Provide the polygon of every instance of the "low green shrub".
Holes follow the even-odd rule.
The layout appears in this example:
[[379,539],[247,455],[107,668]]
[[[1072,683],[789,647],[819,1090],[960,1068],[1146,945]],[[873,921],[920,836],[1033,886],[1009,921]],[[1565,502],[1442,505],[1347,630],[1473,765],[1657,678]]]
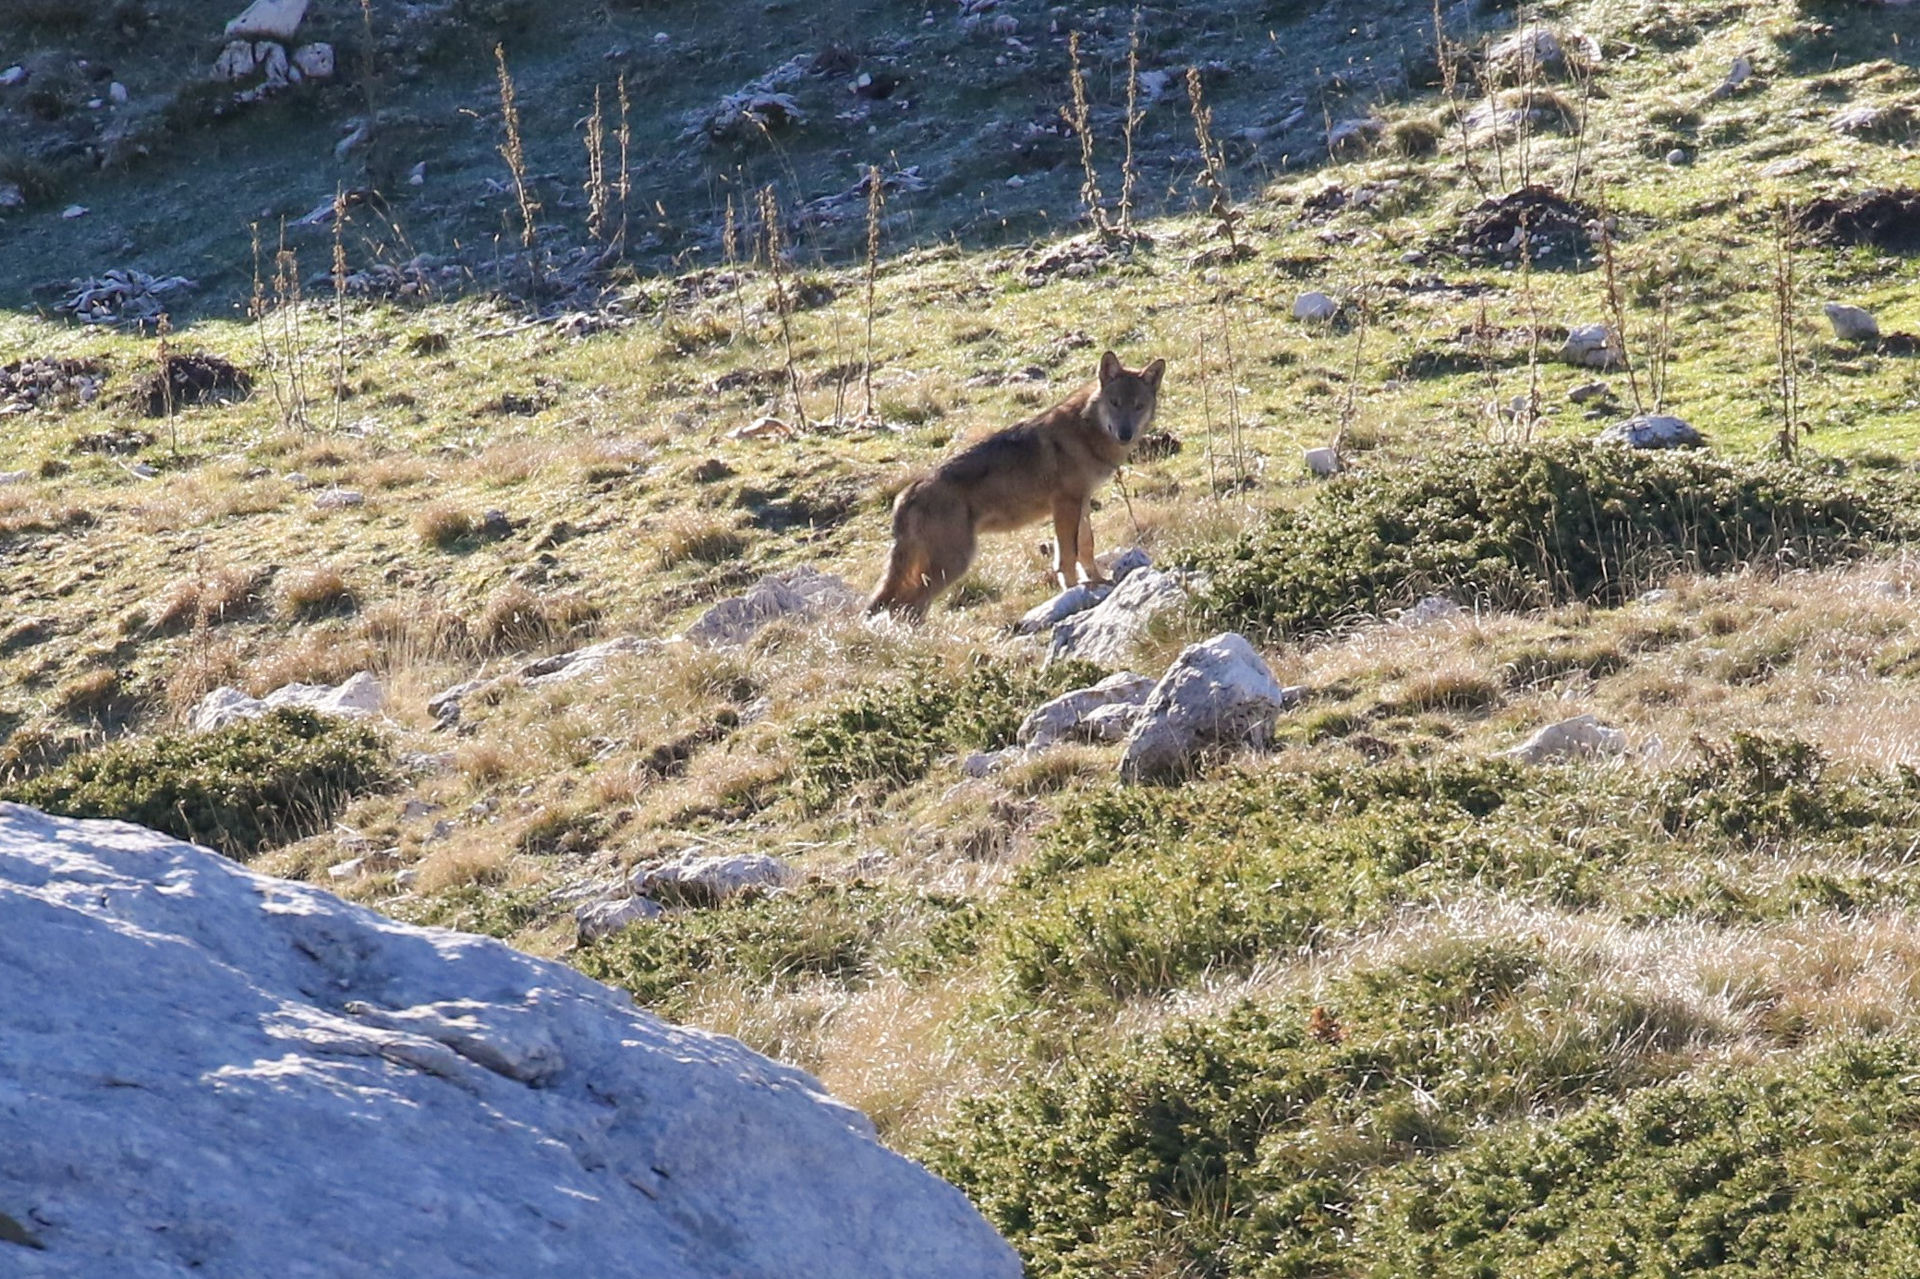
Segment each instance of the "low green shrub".
[[1061,693],[1096,682],[1106,672],[1092,663],[1072,660],[1040,668],[979,659],[957,678],[922,665],[882,688],[858,696],[832,710],[804,719],[793,729],[798,752],[797,774],[804,799],[813,808],[823,808],[860,788],[890,790],[922,778],[942,754],[968,750],[996,750],[1011,745],[1021,722],[1038,705]]
[[1214,625],[1268,633],[1311,633],[1412,604],[1429,593],[1470,596],[1498,607],[1531,607],[1570,601],[1617,603],[1679,568],[1714,573],[1770,558],[1805,565],[1839,561],[1911,526],[1881,479],[1853,483],[1775,461],[1728,459],[1701,451],[1645,451],[1562,442],[1515,448],[1472,445],[1332,480],[1299,510],[1282,511],[1237,543],[1200,557],[1212,577],[1198,604]]
[[389,784],[395,776],[389,750],[382,736],[370,727],[299,709],[283,709],[212,732],[130,738],[75,756],[52,770],[0,791],[1,797],[65,816],[125,820],[198,842],[238,859],[325,829],[349,799]]

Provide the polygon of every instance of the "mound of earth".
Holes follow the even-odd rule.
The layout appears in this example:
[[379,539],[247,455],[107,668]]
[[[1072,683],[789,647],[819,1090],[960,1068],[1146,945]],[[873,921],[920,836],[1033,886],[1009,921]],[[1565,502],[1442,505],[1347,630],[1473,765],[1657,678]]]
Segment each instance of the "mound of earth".
[[254,874],[209,851],[126,824],[56,818],[0,803],[0,1184],[0,1271],[17,1276],[407,1275],[421,1279],[621,1275],[770,1279],[789,1276],[1018,1277],[1019,1260],[955,1189],[880,1145],[865,1117],[827,1097],[814,1079],[716,1035],[672,1027],[575,971],[478,937],[401,925],[314,888]]
[[158,417],[184,406],[199,404],[223,398],[245,396],[251,389],[251,375],[222,358],[202,353],[168,355],[163,368],[150,369],[134,383],[133,394],[147,417]]
[[1519,262],[1522,256],[1523,228],[1534,264],[1572,266],[1592,252],[1592,242],[1588,228],[1597,215],[1587,206],[1565,198],[1546,186],[1529,185],[1504,196],[1485,199],[1463,217],[1451,247],[1469,259]]
[[1920,189],[1877,189],[1850,198],[1828,197],[1813,201],[1800,210],[1794,220],[1802,232],[1823,243],[1844,246],[1867,245],[1897,252],[1920,252]]

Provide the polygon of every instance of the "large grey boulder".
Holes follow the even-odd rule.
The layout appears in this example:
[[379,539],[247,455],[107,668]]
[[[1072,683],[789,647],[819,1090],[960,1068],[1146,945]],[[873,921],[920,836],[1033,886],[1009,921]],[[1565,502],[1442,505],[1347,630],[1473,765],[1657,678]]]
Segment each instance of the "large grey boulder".
[[1066,618],[1093,608],[1107,597],[1116,586],[1132,573],[1151,564],[1150,556],[1143,548],[1131,547],[1118,552],[1111,552],[1096,557],[1096,565],[1108,579],[1106,583],[1095,585],[1081,583],[1061,591],[1047,601],[1026,613],[1015,627],[1016,633],[1026,635],[1050,629]]
[[1120,770],[1123,780],[1136,781],[1182,771],[1203,751],[1216,746],[1265,745],[1274,716],[1300,698],[1300,691],[1282,688],[1251,643],[1237,633],[1225,633],[1185,648],[1148,697],[1140,718],[1126,738]]
[[407,1276],[411,1279],[580,1279],[584,1276],[656,1276],[677,1279],[1018,1279],[1021,1263],[958,1191],[883,1147],[866,1118],[828,1096],[812,1076],[759,1056],[732,1039],[667,1024],[574,970],[479,937],[401,924],[312,887],[255,874],[216,854],[127,824],[59,819],[0,803],[0,1204],[45,1250],[0,1241],[0,1271],[20,1279]]
[[237,16],[226,24],[224,34],[230,38],[246,37],[282,41],[291,39],[298,29],[308,8],[309,0],[255,0]]
[[1572,327],[1560,353],[1563,362],[1579,367],[1606,369],[1616,367],[1623,363],[1623,352],[1619,338],[1607,324],[1600,323]]
[[750,891],[762,891],[779,887],[792,877],[792,869],[786,862],[763,853],[745,853],[710,855],[689,852],[672,864],[638,870],[631,878],[632,887],[641,894],[658,895],[664,891],[703,902],[717,902]]
[[1130,574],[1096,607],[1060,622],[1053,630],[1047,660],[1084,659],[1112,667],[1124,664],[1152,620],[1161,613],[1183,606],[1189,595],[1184,575],[1170,571],[1143,569]]
[[1877,342],[1881,336],[1876,318],[1864,308],[1847,304],[1829,302],[1824,305],[1824,312],[1832,327],[1836,338],[1841,341],[1862,343]]
[[1025,718],[1017,733],[1017,741],[1027,749],[1037,751],[1074,736],[1094,711],[1116,705],[1138,706],[1144,703],[1156,685],[1155,679],[1132,672],[1122,672],[1108,677],[1089,687],[1070,691],[1043,704]]

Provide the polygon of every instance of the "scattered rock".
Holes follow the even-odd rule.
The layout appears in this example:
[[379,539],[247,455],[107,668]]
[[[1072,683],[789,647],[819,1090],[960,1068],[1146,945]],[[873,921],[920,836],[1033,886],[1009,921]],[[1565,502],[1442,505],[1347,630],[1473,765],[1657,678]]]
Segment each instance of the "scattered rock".
[[223,686],[208,693],[189,715],[189,726],[193,731],[202,732],[224,727],[244,719],[257,718],[279,707],[301,707],[321,714],[345,718],[366,718],[378,713],[384,706],[384,693],[376,677],[369,672],[360,672],[338,685],[289,684],[273,690],[264,699],[256,699],[233,687]]
[[324,42],[315,42],[296,49],[292,56],[292,66],[307,80],[325,80],[333,77],[336,67],[335,53],[332,44]]
[[1026,758],[1028,752],[1018,747],[1009,747],[993,752],[976,752],[969,755],[963,760],[961,767],[964,776],[971,779],[979,779],[991,776],[1008,766]]
[[33,479],[33,472],[26,470],[13,470],[11,471],[0,471],[0,486],[9,486],[23,484]]
[[60,215],[63,220],[74,220],[89,215],[90,209],[86,206],[74,204],[66,207]]
[[742,644],[767,625],[785,616],[808,618],[824,613],[849,611],[860,602],[860,596],[839,577],[804,566],[763,577],[745,594],[715,603],[687,632],[687,639],[712,648]]
[[1527,764],[1539,764],[1551,761],[1592,756],[1618,756],[1627,749],[1626,735],[1621,731],[1602,724],[1590,713],[1542,727],[1521,745],[1500,754]]
[[[72,281],[70,292],[55,304],[55,310],[69,313],[82,323],[140,325],[153,323],[169,308],[169,297],[196,289],[198,282],[181,276],[155,277],[136,270],[114,269],[99,277]],[[62,217],[81,216],[84,209],[77,215],[70,208]]]
[[1704,446],[1704,440],[1697,430],[1683,419],[1667,415],[1640,415],[1608,427],[1596,439],[1601,444],[1617,444],[1639,449],[1688,448]]
[[0,212],[22,209],[27,203],[25,192],[17,182],[0,182]]
[[331,488],[314,495],[313,504],[316,509],[327,510],[352,508],[362,506],[366,500],[364,494],[356,490],[337,488]]
[[659,919],[665,912],[659,904],[643,897],[627,897],[586,903],[574,909],[578,941],[583,944],[621,931],[635,923]]
[[1768,163],[1760,170],[1761,176],[1769,178],[1780,178],[1794,175],[1814,167],[1814,161],[1808,156],[1788,156]]
[[1869,137],[1895,124],[1901,118],[1899,113],[1875,104],[1857,104],[1843,108],[1836,112],[1829,122],[1829,126],[1832,131],[1854,137]]
[[[803,1072],[756,1055],[731,1038],[667,1024],[569,967],[469,934],[403,925],[311,886],[252,873],[220,855],[127,824],[51,818],[12,804],[0,808],[0,1073],[0,1079],[30,1082],[31,1106],[9,1101],[0,1203],[44,1233],[51,1275],[359,1275],[399,1257],[414,1279],[519,1279],[534,1275],[837,1276],[864,1279],[1018,1279],[1021,1263],[959,1192],[880,1144],[870,1123]],[[36,1268],[21,1248],[2,1266]]]
[[1577,367],[1606,368],[1618,367],[1623,361],[1623,352],[1618,337],[1608,324],[1600,323],[1572,327],[1559,355],[1563,362]]
[[122,83],[116,81],[109,84],[108,99],[117,105],[123,105],[128,102],[130,96],[127,87]]
[[1093,686],[1071,691],[1046,702],[1027,716],[1017,732],[1017,741],[1031,751],[1039,751],[1072,736],[1095,710],[1117,704],[1142,705],[1155,687],[1155,679],[1132,672],[1122,672],[1103,679]]
[[1568,399],[1576,405],[1591,403],[1604,403],[1612,401],[1615,397],[1615,393],[1609,384],[1601,381],[1592,381],[1569,390]]
[[255,0],[236,17],[226,24],[225,35],[231,38],[246,37],[271,40],[290,40],[298,30],[308,7],[308,0]]
[[1708,96],[1713,100],[1722,100],[1739,91],[1752,77],[1754,68],[1750,58],[1744,54],[1735,58],[1725,79]]
[[1331,321],[1339,312],[1339,304],[1325,294],[1317,291],[1311,291],[1299,295],[1292,308],[1292,318],[1309,323],[1325,323]]
[[38,357],[18,360],[0,367],[0,415],[28,412],[37,409],[92,403],[98,396],[107,376],[104,367],[95,360],[80,358]]
[[[631,636],[621,636],[572,651],[536,659],[522,666],[516,673],[531,687],[570,682],[599,674],[613,658],[653,651],[663,646],[662,641]],[[448,696],[445,692],[435,698]]]
[[637,893],[695,904],[713,904],[744,893],[777,889],[794,876],[789,864],[763,853],[744,853],[703,856],[691,851],[676,862],[663,866],[637,870],[629,880]]
[[1330,447],[1320,447],[1306,450],[1303,455],[1306,466],[1313,475],[1323,478],[1327,478],[1339,473],[1343,468],[1341,456],[1337,449]]
[[1189,591],[1183,574],[1146,568],[1131,574],[1094,608],[1061,621],[1053,631],[1047,661],[1059,659],[1085,659],[1111,667],[1122,665],[1130,657],[1134,644],[1156,615],[1185,604]]
[[1560,77],[1599,66],[1603,60],[1601,47],[1595,38],[1584,33],[1573,33],[1563,36],[1547,27],[1536,25],[1515,31],[1496,42],[1488,49],[1485,61],[1487,69],[1496,79],[1530,84],[1544,77]]
[[1836,338],[1841,341],[1865,343],[1879,341],[1880,333],[1877,321],[1871,313],[1857,306],[1830,302],[1825,304],[1824,311],[1831,324]]
[[414,798],[410,798],[403,803],[398,817],[402,822],[415,821],[444,810],[443,805]]
[[1133,572],[1150,565],[1152,559],[1143,548],[1132,547],[1119,552],[1109,552],[1096,556],[1096,566],[1110,580],[1105,585],[1078,584],[1062,591],[1024,615],[1016,626],[1016,633],[1026,635],[1050,629],[1065,618],[1090,609],[1106,598],[1113,588]]
[[1122,780],[1135,782],[1179,772],[1191,766],[1198,754],[1211,748],[1243,745],[1265,746],[1273,717],[1300,697],[1299,690],[1283,690],[1255,649],[1239,634],[1225,633],[1184,649],[1152,691],[1144,705],[1139,720],[1127,736],[1120,766]]
[[18,86],[27,82],[29,78],[29,73],[23,65],[13,65],[0,72],[0,87],[9,88]]
[[1690,163],[1691,157],[1685,149],[1675,148],[1666,153],[1665,160],[1668,165],[1674,167],[1681,167]]
[[491,685],[493,680],[475,679],[462,682],[445,689],[431,697],[426,705],[427,712],[436,719],[436,729],[444,729],[458,723],[463,711],[464,700],[474,693]]
[[132,455],[153,444],[156,438],[149,432],[134,428],[110,429],[85,433],[74,440],[72,447],[75,452],[120,456]]
[[254,73],[256,62],[252,41],[236,40],[226,45],[214,63],[213,72],[216,78],[228,81],[237,81],[250,78]]
[[1145,714],[1145,703],[1115,703],[1096,708],[1077,726],[1076,735],[1093,742],[1106,743],[1121,741],[1132,731]]
[[704,141],[710,144],[741,144],[763,139],[805,123],[807,117],[796,98],[785,90],[797,86],[806,75],[811,59],[803,54],[791,59],[721,99],[714,107],[687,116],[688,126],[680,136],[680,141]]

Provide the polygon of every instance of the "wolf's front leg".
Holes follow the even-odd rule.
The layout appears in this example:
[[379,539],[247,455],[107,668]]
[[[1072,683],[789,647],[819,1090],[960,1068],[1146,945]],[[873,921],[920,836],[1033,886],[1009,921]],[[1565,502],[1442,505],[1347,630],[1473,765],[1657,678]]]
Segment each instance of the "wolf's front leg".
[[1080,558],[1079,542],[1084,516],[1084,504],[1076,500],[1056,498],[1054,505],[1055,544],[1053,570],[1057,585],[1064,590],[1076,585],[1076,567]]
[[1082,505],[1078,526],[1077,549],[1077,562],[1081,582],[1090,585],[1109,585],[1109,579],[1102,575],[1096,563],[1094,538],[1090,515],[1090,503]]

